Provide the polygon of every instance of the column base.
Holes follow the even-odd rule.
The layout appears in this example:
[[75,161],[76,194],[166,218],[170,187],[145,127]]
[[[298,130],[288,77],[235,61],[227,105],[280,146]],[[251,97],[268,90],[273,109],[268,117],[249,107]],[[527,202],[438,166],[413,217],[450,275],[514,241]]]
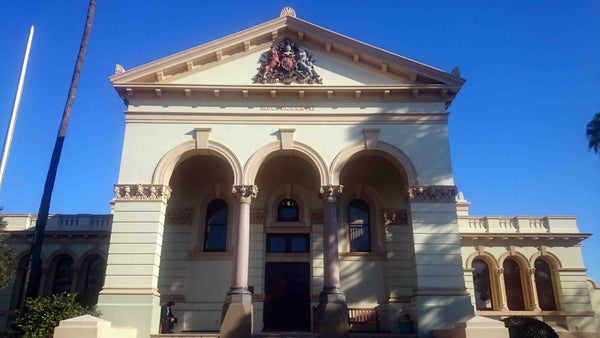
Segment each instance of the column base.
[[348,311],[345,301],[345,296],[339,288],[326,288],[320,293],[318,310],[319,326],[319,338],[336,338],[349,337]]
[[222,312],[220,331],[220,338],[241,338],[250,337],[253,331],[253,307],[250,294],[231,294],[231,303],[224,304]]

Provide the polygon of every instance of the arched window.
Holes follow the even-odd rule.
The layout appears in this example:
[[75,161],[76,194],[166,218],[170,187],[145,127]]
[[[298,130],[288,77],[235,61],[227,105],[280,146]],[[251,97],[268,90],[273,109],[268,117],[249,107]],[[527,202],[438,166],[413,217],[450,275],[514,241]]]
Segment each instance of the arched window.
[[[11,298],[11,302],[10,309],[15,309],[21,306],[24,294],[27,291],[24,289],[27,270],[29,265],[30,255],[27,255],[20,259],[18,264],[14,282],[13,291]],[[39,277],[38,280],[39,283]]]
[[96,305],[98,299],[98,295],[104,283],[105,269],[105,264],[103,259],[99,256],[93,256],[88,262],[85,268],[85,278],[83,287],[83,291],[81,295],[81,304],[85,306],[91,306]]
[[366,202],[362,200],[353,200],[350,204],[348,210],[349,238],[351,252],[367,252],[371,251],[370,238],[370,225],[369,208]]
[[538,259],[534,262],[535,270],[535,281],[538,298],[538,302],[541,310],[546,311],[556,311],[557,309],[555,299],[554,290],[551,271],[550,267],[548,263],[542,259]]
[[52,287],[52,294],[55,294],[63,292],[70,292],[71,290],[73,269],[73,260],[69,257],[62,257],[57,263],[55,267],[54,276]]
[[215,199],[210,202],[207,207],[205,232],[204,245],[204,251],[215,252],[226,251],[227,226],[228,214],[228,207],[226,202],[221,199]]
[[493,310],[493,303],[491,293],[491,285],[489,269],[487,263],[480,259],[475,259],[472,264],[473,272],[473,279],[475,292],[475,296],[476,306],[477,310]]
[[279,204],[277,210],[277,221],[286,222],[295,222],[299,221],[299,208],[297,202],[291,199],[283,199]]
[[521,279],[521,274],[519,265],[514,260],[510,259],[506,259],[503,264],[504,274],[504,278],[506,293],[507,303],[509,310],[525,310],[524,300],[523,295],[523,289]]

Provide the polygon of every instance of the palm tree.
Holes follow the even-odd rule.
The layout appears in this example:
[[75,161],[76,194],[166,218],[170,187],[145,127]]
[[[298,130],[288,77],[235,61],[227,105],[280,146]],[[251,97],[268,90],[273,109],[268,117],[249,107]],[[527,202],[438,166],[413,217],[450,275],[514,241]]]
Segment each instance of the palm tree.
[[39,289],[39,284],[41,272],[41,262],[40,257],[49,210],[50,202],[63,145],[80,76],[91,30],[96,4],[96,0],[90,0],[88,10],[86,23],[77,59],[61,121],[45,183],[44,190],[37,218],[34,235],[31,247],[30,261],[28,267],[28,271],[25,283],[26,297],[36,297]]
[[588,140],[588,145],[589,149],[594,151],[596,154],[600,153],[600,113],[596,113],[592,119],[587,125],[586,130],[586,136]]

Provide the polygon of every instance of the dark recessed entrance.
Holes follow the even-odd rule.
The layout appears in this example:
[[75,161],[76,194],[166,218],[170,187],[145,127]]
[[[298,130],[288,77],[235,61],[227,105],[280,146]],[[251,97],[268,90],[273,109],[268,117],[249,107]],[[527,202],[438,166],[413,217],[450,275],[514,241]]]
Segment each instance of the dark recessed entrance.
[[310,331],[310,263],[266,263],[265,274],[265,291],[264,314],[264,331]]

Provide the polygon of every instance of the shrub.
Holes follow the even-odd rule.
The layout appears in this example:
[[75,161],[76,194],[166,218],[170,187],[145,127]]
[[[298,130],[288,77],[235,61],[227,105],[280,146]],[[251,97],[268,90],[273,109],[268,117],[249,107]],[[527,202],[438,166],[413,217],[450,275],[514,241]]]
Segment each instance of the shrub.
[[533,318],[516,316],[512,316],[504,319],[505,326],[509,329],[509,334],[511,338],[558,338],[557,333],[548,324]]
[[87,308],[79,304],[76,300],[77,294],[71,293],[63,293],[49,296],[26,299],[24,308],[16,311],[14,317],[14,322],[12,328],[7,334],[8,337],[45,338],[52,337],[54,329],[63,320],[87,314],[94,316],[102,315],[95,306]]

